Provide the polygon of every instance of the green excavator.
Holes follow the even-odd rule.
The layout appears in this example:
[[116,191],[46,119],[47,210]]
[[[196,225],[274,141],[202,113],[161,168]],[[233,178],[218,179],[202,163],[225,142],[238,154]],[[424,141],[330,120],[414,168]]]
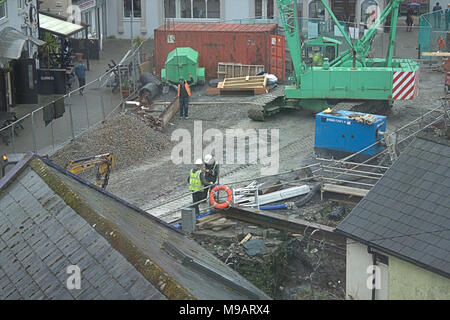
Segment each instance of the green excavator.
[[[354,102],[357,111],[379,114],[387,112],[396,100],[413,100],[418,94],[419,70],[419,64],[411,59],[393,59],[396,37],[396,32],[400,0],[391,0],[373,24],[360,39],[354,42],[335,16],[325,0],[320,0],[350,48],[344,52],[338,55],[340,41],[322,36],[309,41],[301,42],[300,37],[299,21],[297,13],[296,0],[276,0],[279,10],[294,67],[294,73],[289,79],[294,84],[281,87],[268,94],[256,99],[255,108],[250,109],[248,114],[251,119],[258,121],[263,121],[269,116],[282,110],[301,108],[320,112],[340,102]],[[369,57],[370,48],[378,29],[391,16],[390,35],[386,58],[375,58]]]

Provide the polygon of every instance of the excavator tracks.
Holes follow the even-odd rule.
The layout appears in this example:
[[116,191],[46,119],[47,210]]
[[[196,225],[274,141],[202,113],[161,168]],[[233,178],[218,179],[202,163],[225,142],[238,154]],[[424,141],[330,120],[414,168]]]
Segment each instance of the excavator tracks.
[[[255,106],[248,110],[248,117],[255,121],[264,121],[268,111],[267,106],[275,101],[280,98],[284,97],[284,87],[277,86],[268,93],[263,95],[258,96],[253,103]],[[272,108],[269,112],[273,113],[279,110],[281,108]]]

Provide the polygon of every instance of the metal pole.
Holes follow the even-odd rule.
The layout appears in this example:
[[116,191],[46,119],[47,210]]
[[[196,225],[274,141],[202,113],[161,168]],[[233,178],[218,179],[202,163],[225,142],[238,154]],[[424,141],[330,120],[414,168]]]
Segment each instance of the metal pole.
[[11,130],[11,139],[12,143],[13,153],[18,153],[16,152],[15,143],[15,136],[14,123],[12,123]]
[[37,149],[36,134],[34,119],[34,112],[35,112],[34,110],[31,114],[31,123],[32,131],[33,147],[34,149],[32,150],[36,153],[37,153]]
[[133,56],[132,61],[132,69],[131,71],[132,75],[133,89],[133,93],[135,90],[135,74],[134,69],[135,71],[135,65],[134,38],[133,28],[134,18],[134,0],[131,0],[131,17],[130,21],[131,25],[130,24],[131,36],[131,51]]
[[51,129],[52,143],[52,147],[53,151],[55,151],[55,147],[54,134],[53,121],[51,121]]
[[118,65],[119,82],[120,93],[122,106],[122,113],[125,109],[125,106],[124,101],[122,89],[122,77],[121,64]]
[[106,119],[105,108],[104,103],[104,99],[102,94],[100,95],[101,101],[101,107],[102,109],[103,121],[107,120]]
[[90,128],[89,121],[88,106],[87,100],[87,96],[85,96],[85,103],[86,113],[87,121],[88,129]]
[[70,102],[70,94],[68,95],[69,103],[67,104],[69,108],[70,121],[71,127],[72,140],[73,139],[75,139],[74,125],[73,121],[72,106]]

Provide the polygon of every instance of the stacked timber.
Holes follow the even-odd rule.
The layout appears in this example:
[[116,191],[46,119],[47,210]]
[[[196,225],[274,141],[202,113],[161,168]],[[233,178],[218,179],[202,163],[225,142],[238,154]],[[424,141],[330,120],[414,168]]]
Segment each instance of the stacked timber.
[[268,93],[267,82],[267,75],[261,76],[251,76],[232,78],[225,78],[222,83],[220,81],[217,88],[208,88],[206,92],[207,95],[255,95]]
[[264,71],[264,65],[247,65],[232,63],[228,63],[218,62],[218,70],[217,74],[219,79],[220,79],[251,76],[255,76],[259,74]]

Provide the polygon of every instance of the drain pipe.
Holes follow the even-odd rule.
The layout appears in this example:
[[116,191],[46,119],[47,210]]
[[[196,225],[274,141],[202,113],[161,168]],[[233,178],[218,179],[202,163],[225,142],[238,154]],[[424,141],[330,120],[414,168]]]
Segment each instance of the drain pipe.
[[372,273],[373,277],[372,282],[372,300],[376,300],[376,285],[375,287],[376,282],[375,275],[376,275],[376,271],[375,267],[377,264],[377,253],[374,251],[372,249],[369,245],[368,248],[368,253],[372,255],[372,260],[374,268],[373,267]]

